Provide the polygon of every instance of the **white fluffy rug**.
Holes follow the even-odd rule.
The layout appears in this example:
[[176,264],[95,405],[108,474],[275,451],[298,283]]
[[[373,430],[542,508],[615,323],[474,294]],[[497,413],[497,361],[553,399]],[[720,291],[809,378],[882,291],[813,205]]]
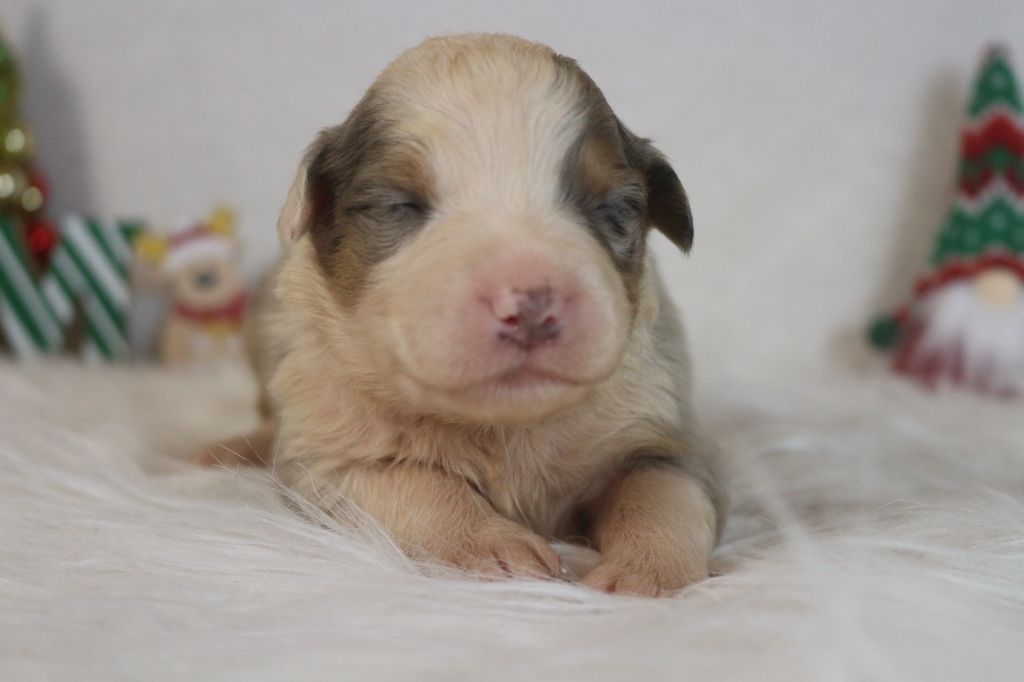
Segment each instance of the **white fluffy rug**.
[[1024,674],[1024,425],[1020,407],[962,396],[928,396],[893,379],[843,377],[761,382],[702,367],[699,408],[731,459],[734,509],[718,558],[721,574],[669,600],[649,601],[593,593],[573,585],[535,582],[481,583],[450,576],[424,577],[372,530],[358,537],[295,516],[266,473],[198,470],[180,462],[180,456],[200,443],[249,426],[248,378],[237,368],[178,375],[147,369],[93,369],[62,365],[27,369],[0,365],[0,680],[347,679],[734,680],[1020,680]]

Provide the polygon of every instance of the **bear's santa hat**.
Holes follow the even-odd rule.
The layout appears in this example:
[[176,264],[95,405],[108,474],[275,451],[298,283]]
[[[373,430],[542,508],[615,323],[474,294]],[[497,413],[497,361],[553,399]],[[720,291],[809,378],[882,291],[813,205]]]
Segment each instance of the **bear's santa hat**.
[[168,273],[176,273],[193,263],[203,260],[221,260],[231,258],[234,250],[234,244],[228,236],[217,231],[207,222],[200,222],[187,229],[175,233],[169,236],[167,253],[164,263],[164,267]]

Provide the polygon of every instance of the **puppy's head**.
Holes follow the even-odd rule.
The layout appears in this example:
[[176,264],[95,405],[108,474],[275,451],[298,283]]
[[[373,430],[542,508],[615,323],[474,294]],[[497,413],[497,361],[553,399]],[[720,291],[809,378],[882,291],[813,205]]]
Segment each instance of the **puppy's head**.
[[620,123],[591,79],[573,62],[540,45],[505,36],[464,36],[431,40],[401,56],[385,70],[342,125],[322,132],[309,150],[278,223],[283,241],[310,240],[318,272],[331,292],[353,347],[339,351],[360,354],[376,380],[394,390],[411,409],[456,419],[489,423],[523,423],[540,419],[578,403],[620,364],[641,302],[646,235],[653,224],[685,251],[692,242],[692,221],[684,191],[669,164],[648,142],[633,135]]

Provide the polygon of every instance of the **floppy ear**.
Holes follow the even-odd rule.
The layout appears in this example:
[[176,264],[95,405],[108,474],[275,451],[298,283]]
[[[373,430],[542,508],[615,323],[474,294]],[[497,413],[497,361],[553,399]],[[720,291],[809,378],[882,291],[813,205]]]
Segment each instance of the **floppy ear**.
[[306,188],[307,169],[306,171],[307,159],[303,159],[291,184],[287,197],[279,215],[277,223],[277,229],[280,240],[286,246],[293,244],[309,230],[312,217],[312,212]]
[[329,183],[323,175],[324,166],[323,159],[333,139],[343,137],[345,125],[321,131],[306,151],[293,179],[284,204],[278,218],[277,229],[280,240],[286,247],[298,241],[301,237],[312,229],[317,221],[323,219],[325,213],[329,208]]
[[688,252],[692,246],[694,234],[693,221],[687,196],[677,175],[666,159],[647,139],[636,136],[618,121],[619,132],[622,138],[627,159],[630,165],[642,172],[646,183],[648,198],[648,217],[651,223],[671,240],[681,251]]
[[357,105],[342,124],[322,130],[307,149],[291,185],[287,198],[279,216],[277,228],[280,239],[286,246],[295,242],[305,234],[330,220],[336,193],[350,182],[364,155],[376,120],[375,96],[372,88]]

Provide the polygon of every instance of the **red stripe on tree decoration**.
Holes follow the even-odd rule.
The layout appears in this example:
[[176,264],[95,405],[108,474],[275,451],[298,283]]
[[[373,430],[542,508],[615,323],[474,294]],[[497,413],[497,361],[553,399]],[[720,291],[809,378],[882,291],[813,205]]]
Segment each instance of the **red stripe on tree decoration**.
[[1024,128],[1013,110],[996,108],[963,129],[961,135],[961,158],[959,178],[959,188],[962,194],[972,199],[983,193],[995,179],[1001,177],[1005,179],[1006,188],[1014,195],[1024,198]]
[[997,178],[1003,177],[1007,188],[1012,194],[1024,199],[1024,130],[1011,112],[998,111],[979,127],[966,127],[961,134],[961,160],[959,186],[961,193],[971,199],[976,198]]
[[981,157],[994,148],[1005,148],[1019,158],[1024,156],[1024,132],[1013,118],[1004,112],[994,116],[981,128],[977,130],[964,130],[962,136],[961,153],[964,158],[973,159]]
[[1024,259],[1001,249],[992,251],[972,260],[952,260],[944,264],[937,270],[919,279],[915,286],[915,296],[920,297],[944,285],[957,280],[971,278],[990,268],[1005,268],[1015,273],[1024,282]]

